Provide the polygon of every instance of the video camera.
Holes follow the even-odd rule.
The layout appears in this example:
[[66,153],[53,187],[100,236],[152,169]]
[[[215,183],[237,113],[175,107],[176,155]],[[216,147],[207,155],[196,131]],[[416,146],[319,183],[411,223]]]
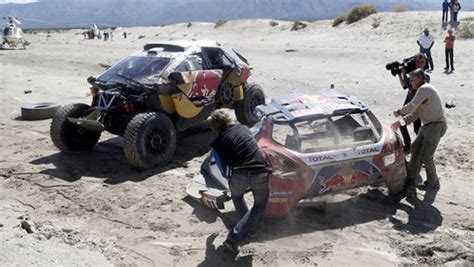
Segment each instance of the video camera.
[[409,73],[416,69],[416,55],[409,58],[403,59],[403,61],[402,62],[396,61],[386,64],[386,69],[390,71],[393,76],[395,76],[402,72],[403,68],[406,71],[404,72]]

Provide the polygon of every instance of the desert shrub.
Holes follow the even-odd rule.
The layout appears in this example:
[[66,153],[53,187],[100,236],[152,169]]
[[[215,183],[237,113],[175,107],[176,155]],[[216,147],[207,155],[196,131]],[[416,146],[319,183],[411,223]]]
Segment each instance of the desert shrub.
[[462,21],[474,21],[474,17],[468,17],[460,19]]
[[145,38],[145,35],[142,35],[138,36],[138,39],[141,39]]
[[346,18],[346,22],[347,24],[351,24],[378,12],[375,6],[367,4],[364,4],[353,8],[348,14]]
[[307,24],[300,21],[294,21],[293,25],[291,29],[291,31],[297,31],[303,29],[307,27]]
[[398,5],[400,6],[396,6],[394,10],[394,12],[400,13],[405,12],[407,11],[407,7],[403,5]]
[[375,18],[373,19],[372,28],[378,28],[380,26],[380,22],[381,22],[380,18]]
[[337,26],[343,22],[345,21],[346,17],[344,16],[336,16],[333,21],[332,26],[332,27],[336,27]]
[[218,20],[215,25],[214,28],[217,28],[225,24],[226,22],[227,24],[227,20]]
[[187,29],[188,28],[192,27],[192,23],[190,22],[188,23],[187,23],[186,27],[187,25]]
[[474,37],[474,23],[470,22],[466,22],[468,23],[463,23],[458,29],[458,35],[460,38],[467,39],[473,39]]
[[271,27],[275,27],[279,25],[279,23],[277,21],[271,20],[269,23]]

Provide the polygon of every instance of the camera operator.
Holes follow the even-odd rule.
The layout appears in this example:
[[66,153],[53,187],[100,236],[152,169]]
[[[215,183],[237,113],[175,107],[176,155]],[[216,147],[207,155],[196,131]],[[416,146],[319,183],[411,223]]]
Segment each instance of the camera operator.
[[[403,89],[408,89],[406,97],[403,106],[410,102],[413,98],[416,92],[411,84],[405,68],[402,68],[398,75],[400,83]],[[411,139],[406,125],[399,128],[402,134],[405,146],[404,147],[404,151],[406,154],[410,154]],[[415,57],[415,61],[416,69],[423,69],[426,63],[426,56],[422,53],[418,53]],[[421,126],[421,122],[418,118],[413,124],[415,134],[417,134]],[[429,83],[431,77],[425,74],[425,80]]]

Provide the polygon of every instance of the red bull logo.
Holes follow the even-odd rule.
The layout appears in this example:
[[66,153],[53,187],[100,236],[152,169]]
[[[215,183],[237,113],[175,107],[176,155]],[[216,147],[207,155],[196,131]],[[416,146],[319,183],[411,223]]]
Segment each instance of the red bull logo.
[[193,98],[198,97],[202,97],[208,99],[213,98],[216,93],[218,87],[220,83],[221,78],[219,74],[213,71],[199,71],[196,76],[193,83],[191,91],[188,93],[188,97]]
[[363,172],[356,172],[356,173],[352,175],[350,184],[352,185],[350,186],[355,186],[363,184],[371,184],[372,182],[371,176],[369,173]]
[[344,188],[345,182],[343,177],[342,176],[337,174],[338,175],[335,175],[321,183],[322,187],[319,193],[322,194],[330,190],[334,190],[333,191],[343,188]]

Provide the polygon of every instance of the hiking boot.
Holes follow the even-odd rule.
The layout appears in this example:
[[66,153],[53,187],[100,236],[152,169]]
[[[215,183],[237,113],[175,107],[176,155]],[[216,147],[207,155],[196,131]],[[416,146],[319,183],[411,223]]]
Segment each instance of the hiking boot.
[[224,249],[232,254],[237,255],[240,251],[240,246],[237,244],[229,240],[225,240],[223,243]]

